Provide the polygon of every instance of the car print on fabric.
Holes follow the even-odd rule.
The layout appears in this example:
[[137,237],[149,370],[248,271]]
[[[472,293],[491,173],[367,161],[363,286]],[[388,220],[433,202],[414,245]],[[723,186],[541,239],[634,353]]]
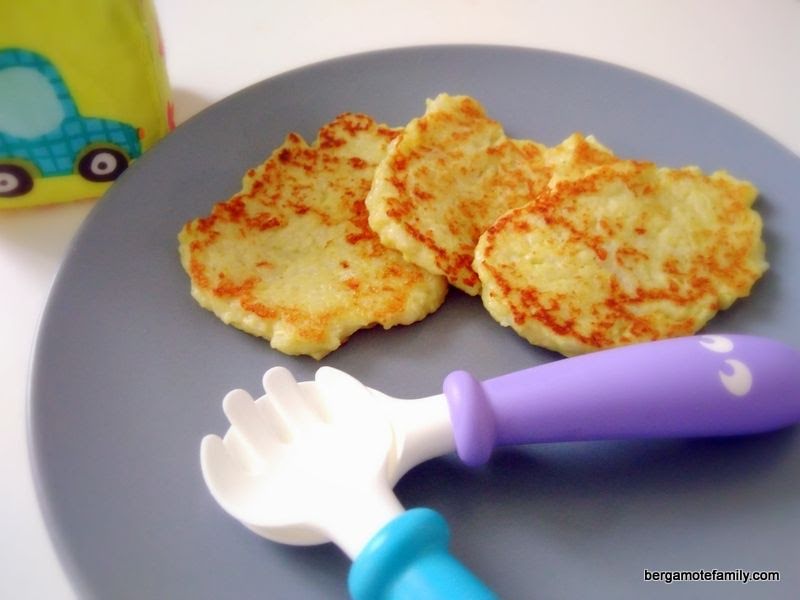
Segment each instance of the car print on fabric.
[[88,117],[81,114],[63,79],[53,64],[39,54],[27,50],[13,48],[0,50],[0,197],[15,197],[23,195],[33,189],[37,178],[78,174],[87,180],[95,182],[114,181],[141,152],[140,132],[129,124],[109,119]]

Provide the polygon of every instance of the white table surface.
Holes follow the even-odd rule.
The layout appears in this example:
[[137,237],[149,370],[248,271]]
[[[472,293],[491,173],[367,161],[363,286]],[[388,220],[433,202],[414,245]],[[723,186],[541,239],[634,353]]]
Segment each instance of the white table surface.
[[[692,90],[746,119],[800,155],[800,0],[612,0],[527,1],[523,0],[294,0],[290,3],[265,0],[156,0],[179,123],[212,103],[266,77],[319,60],[372,49],[439,43],[503,44],[557,50],[600,59],[639,70]],[[76,231],[95,203],[83,202],[54,207],[0,212],[0,482],[0,598],[61,600],[76,597],[53,550],[36,501],[27,451],[26,400],[30,356],[37,325],[53,278]]]

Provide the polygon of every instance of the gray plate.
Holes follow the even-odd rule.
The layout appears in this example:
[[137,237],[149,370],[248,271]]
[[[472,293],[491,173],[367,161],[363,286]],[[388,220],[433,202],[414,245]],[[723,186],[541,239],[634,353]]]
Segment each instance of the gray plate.
[[[227,327],[193,302],[177,257],[176,235],[182,224],[236,191],[244,169],[259,162],[292,130],[312,140],[318,127],[342,111],[363,111],[391,124],[402,124],[424,110],[424,99],[443,91],[475,95],[513,136],[555,143],[575,130],[593,133],[621,155],[646,157],[667,165],[697,164],[708,170],[724,168],[759,185],[772,271],[756,286],[754,295],[715,319],[707,330],[763,334],[800,344],[800,235],[800,160],[748,124],[697,97],[646,76],[603,63],[560,54],[512,48],[451,46],[393,50],[344,58],[293,71],[254,86],[204,111],[151,150],[124,175],[87,219],[55,281],[38,337],[31,386],[30,426],[37,485],[53,539],[82,598],[301,598],[305,600],[345,598],[348,561],[332,544],[308,548],[285,547],[256,537],[220,510],[207,492],[199,472],[199,444],[203,434],[227,430],[220,403],[225,392],[239,386],[258,394],[261,373],[274,364],[286,365],[301,379],[311,378],[319,362],[274,353],[264,342]],[[446,515],[453,532],[452,549],[504,598],[796,598],[800,584],[800,436],[791,430],[744,439],[552,445],[501,450],[486,467],[470,471],[451,456],[431,461],[408,474],[395,489],[406,507],[429,506]],[[453,292],[440,312],[412,327],[361,332],[322,362],[349,371],[369,385],[405,398],[436,393],[449,370],[463,367],[484,378],[554,359],[492,322],[478,300]],[[742,585],[730,583],[663,584],[642,582],[644,569],[715,569],[780,569],[783,582]]]

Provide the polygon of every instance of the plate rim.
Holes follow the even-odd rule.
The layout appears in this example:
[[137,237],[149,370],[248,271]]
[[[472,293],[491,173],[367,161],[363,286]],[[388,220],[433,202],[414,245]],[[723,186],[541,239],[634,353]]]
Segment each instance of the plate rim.
[[[54,549],[56,557],[73,591],[78,592],[80,597],[93,597],[94,591],[90,583],[77,565],[55,512],[52,499],[49,494],[43,466],[47,460],[43,455],[42,441],[37,429],[41,409],[38,390],[40,374],[44,368],[42,354],[43,337],[67,267],[74,259],[81,243],[98,215],[104,213],[104,197],[113,192],[114,185],[101,197],[93,200],[94,204],[75,232],[66,249],[46,292],[46,297],[34,328],[34,340],[29,353],[25,393],[25,423],[26,445],[36,502],[44,523],[46,534]],[[800,156],[779,140],[733,111],[689,89],[650,73],[604,59],[560,50],[512,44],[474,43],[434,43],[427,44],[395,46],[355,52],[323,59],[294,67],[253,82],[205,107],[178,125],[175,132],[185,128],[214,111],[223,110],[226,105],[252,93],[255,89],[268,86],[273,82],[294,77],[301,73],[372,57],[406,55],[436,51],[469,53],[486,51],[520,53],[552,57],[556,60],[569,60],[590,64],[594,68],[613,69],[641,79],[649,80],[692,99],[737,122],[737,124],[771,143],[777,150],[800,163]],[[131,166],[130,170],[135,172],[146,167],[155,158],[146,156],[168,139],[169,135],[157,143]]]

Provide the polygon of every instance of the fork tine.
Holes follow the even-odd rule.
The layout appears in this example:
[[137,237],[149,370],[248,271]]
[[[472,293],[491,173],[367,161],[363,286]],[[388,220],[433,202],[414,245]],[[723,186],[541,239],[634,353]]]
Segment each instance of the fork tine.
[[264,485],[262,481],[255,481],[243,465],[233,456],[219,436],[211,434],[204,437],[201,443],[201,468],[206,485],[214,498],[221,507],[233,517],[244,522],[253,523],[258,522],[262,515],[261,507],[256,505],[249,501],[256,496],[260,489]]
[[285,419],[290,429],[322,420],[324,416],[315,405],[314,399],[306,396],[290,371],[282,367],[273,367],[265,373],[262,380],[265,391],[273,406]]
[[363,398],[365,393],[368,389],[357,379],[347,373],[332,367],[325,366],[318,369],[315,375],[315,380],[318,384],[324,395],[332,401],[336,402],[337,409],[334,414],[342,412],[343,409],[353,410],[357,410],[358,403]]
[[282,433],[279,426],[267,421],[262,415],[262,411],[258,407],[250,395],[245,390],[237,389],[227,393],[222,402],[223,411],[233,427],[239,434],[243,442],[250,446],[257,454],[267,455],[275,450],[275,444],[281,442]]
[[219,436],[210,433],[201,440],[201,469],[207,485],[218,501],[226,499],[226,492],[235,487],[240,487],[248,484],[249,477],[243,466],[230,453]]
[[223,443],[226,449],[234,459],[238,461],[243,469],[247,472],[253,474],[263,471],[265,465],[269,464],[268,457],[263,456],[246,441],[243,438],[242,433],[235,428],[231,427],[229,431],[223,436]]

